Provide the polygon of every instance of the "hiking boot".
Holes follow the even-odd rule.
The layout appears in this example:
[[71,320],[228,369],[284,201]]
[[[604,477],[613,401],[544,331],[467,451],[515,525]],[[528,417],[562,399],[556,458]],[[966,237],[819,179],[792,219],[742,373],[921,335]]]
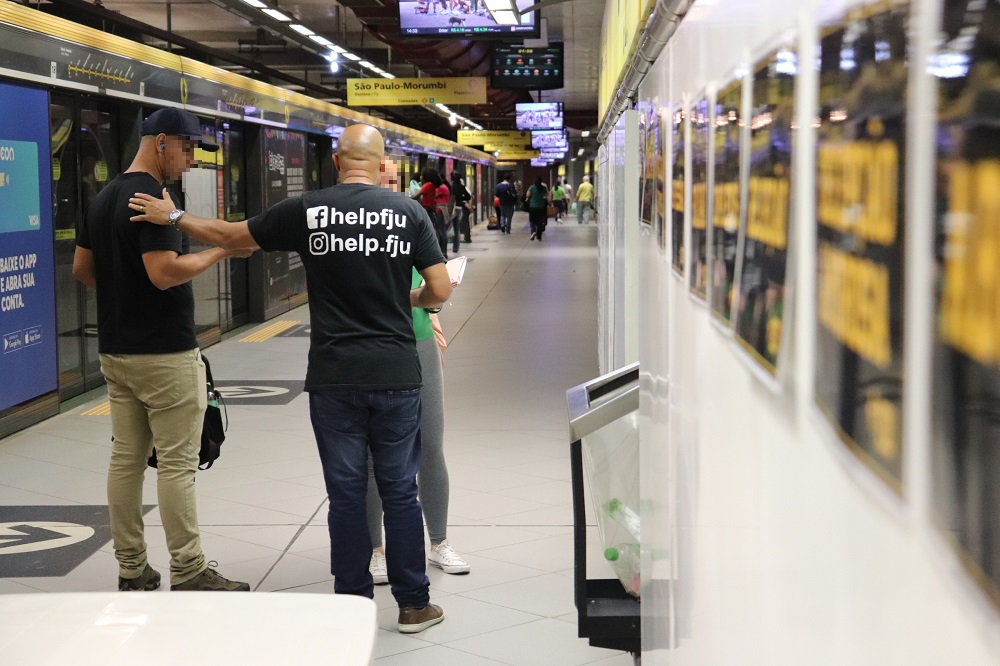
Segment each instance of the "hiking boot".
[[[245,582],[231,581],[225,578],[212,568],[207,568],[193,578],[178,584],[171,584],[171,591],[250,591],[250,585]],[[217,562],[209,562],[209,567],[218,566]]]
[[385,555],[381,552],[377,550],[373,550],[369,566],[369,570],[372,576],[375,585],[383,585],[388,584],[387,565]]
[[461,558],[452,548],[446,539],[436,546],[432,546],[428,554],[428,561],[431,565],[439,568],[448,574],[467,574],[470,570],[470,565]]
[[444,610],[435,604],[429,604],[422,608],[400,608],[398,622],[398,632],[406,634],[418,633],[444,620]]
[[162,575],[147,563],[142,573],[137,578],[125,578],[119,577],[118,582],[118,591],[152,591],[159,588]]

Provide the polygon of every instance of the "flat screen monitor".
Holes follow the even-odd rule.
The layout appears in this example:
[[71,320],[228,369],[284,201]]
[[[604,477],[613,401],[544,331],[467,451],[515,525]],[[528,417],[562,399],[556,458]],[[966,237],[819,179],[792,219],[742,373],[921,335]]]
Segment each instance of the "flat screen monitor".
[[551,159],[561,159],[565,157],[565,150],[559,149],[551,149],[549,150],[542,150],[538,153],[540,158]]
[[547,103],[516,103],[516,126],[518,130],[531,130],[562,129],[564,125],[563,107],[561,102],[551,102]]
[[568,139],[565,130],[560,129],[558,130],[550,130],[532,131],[531,138],[533,149],[543,149],[560,147],[564,148],[568,146]]
[[498,89],[521,90],[521,89],[540,90],[560,89],[564,87],[564,51],[562,42],[543,47],[497,46],[493,49],[491,73],[491,88]]
[[[490,8],[491,3],[482,0],[399,0],[400,33],[405,36],[429,37],[486,38],[538,38],[540,34],[537,10],[519,17],[509,10],[493,12]],[[516,0],[517,9],[523,10],[538,2],[535,0]]]
[[541,158],[530,159],[530,165],[533,167],[545,167],[550,165],[549,160]]

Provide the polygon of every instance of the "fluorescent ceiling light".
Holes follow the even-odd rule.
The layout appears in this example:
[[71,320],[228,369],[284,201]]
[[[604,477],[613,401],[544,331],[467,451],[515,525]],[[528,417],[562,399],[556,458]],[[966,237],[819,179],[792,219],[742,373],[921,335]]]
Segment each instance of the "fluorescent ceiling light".
[[331,47],[334,51],[341,54],[346,53],[346,49],[334,44]]
[[362,59],[361,57],[349,52],[345,51],[344,50],[343,55],[343,56],[353,61],[359,61]]
[[266,7],[267,5],[259,0],[243,0],[244,3],[250,6],[255,8],[262,9]]
[[506,10],[508,11],[496,11],[492,12],[495,21],[500,25],[506,25],[511,26],[520,24],[518,16],[512,11]]
[[336,48],[330,40],[320,35],[312,34],[308,35],[311,40],[317,43],[332,49],[336,51]]
[[299,24],[292,24],[288,26],[300,34],[307,36],[311,36],[315,34],[314,32],[307,27]]
[[382,74],[385,78],[392,79],[396,78],[395,75],[394,75],[390,73],[386,72]]
[[590,131],[585,130],[581,132],[581,136],[584,138],[586,138],[590,136]]
[[292,19],[283,13],[275,9],[271,8],[264,8],[260,10],[269,16],[274,19],[283,22],[290,22]]

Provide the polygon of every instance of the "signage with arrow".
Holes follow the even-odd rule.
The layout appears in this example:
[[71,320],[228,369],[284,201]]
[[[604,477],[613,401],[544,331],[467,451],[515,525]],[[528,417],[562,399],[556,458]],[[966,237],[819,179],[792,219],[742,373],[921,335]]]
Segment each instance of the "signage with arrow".
[[[0,576],[5,578],[65,576],[90,557],[111,540],[110,524],[107,506],[0,506]],[[155,507],[150,505],[142,507],[144,514]]]
[[73,523],[55,522],[29,522],[27,523],[6,523],[0,524],[0,555],[5,555],[45,550],[67,546],[86,540],[95,534],[95,530],[90,527]]

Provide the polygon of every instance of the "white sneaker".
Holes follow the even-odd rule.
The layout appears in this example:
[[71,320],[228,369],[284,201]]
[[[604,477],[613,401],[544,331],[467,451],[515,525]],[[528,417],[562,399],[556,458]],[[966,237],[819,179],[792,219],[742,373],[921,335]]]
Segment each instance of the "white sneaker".
[[369,566],[369,570],[372,576],[375,585],[383,585],[388,584],[387,565],[385,556],[381,551],[373,550]]
[[431,565],[442,569],[445,573],[452,574],[465,574],[470,572],[470,565],[466,562],[452,549],[446,539],[436,546],[432,546],[428,554],[428,560]]

